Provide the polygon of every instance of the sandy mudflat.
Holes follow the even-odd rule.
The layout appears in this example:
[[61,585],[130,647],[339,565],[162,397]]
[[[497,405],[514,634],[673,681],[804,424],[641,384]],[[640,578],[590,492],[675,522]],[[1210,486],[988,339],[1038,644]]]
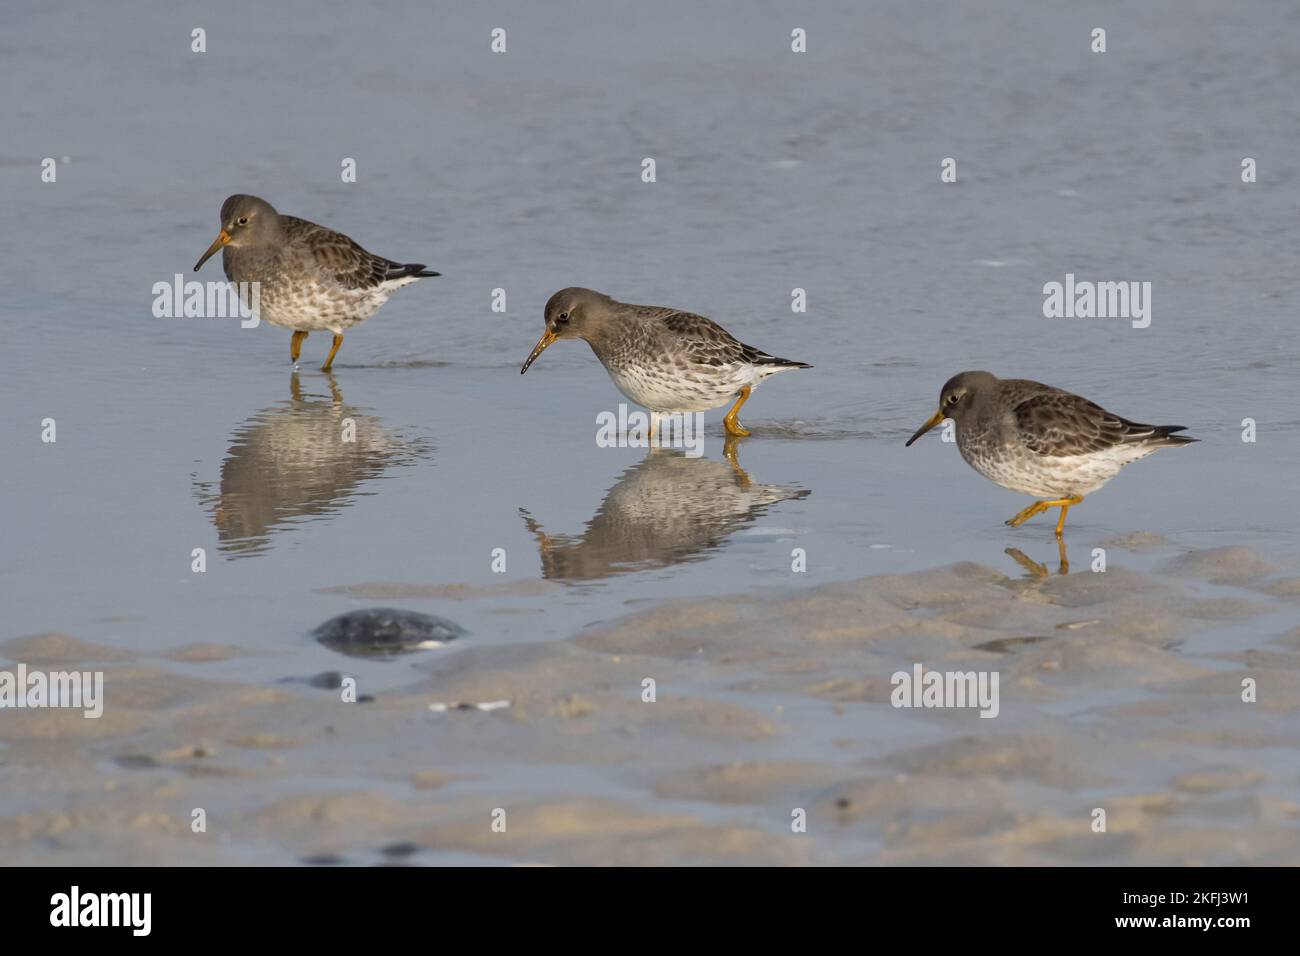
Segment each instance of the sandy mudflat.
[[[1162,546],[1138,539],[1114,543],[1110,571],[1035,578],[968,562],[915,574],[876,576],[800,591],[655,605],[557,642],[492,645],[474,641],[392,661],[410,680],[363,703],[343,703],[338,691],[293,680],[279,655],[228,645],[182,645],[159,655],[101,646],[60,634],[28,635],[0,645],[6,666],[103,669],[108,700],[102,719],[56,710],[0,711],[0,848],[7,863],[540,863],[544,864],[1295,863],[1300,860],[1300,627],[1299,561],[1229,547],[1192,551],[1164,560],[1151,573],[1125,570],[1122,550]],[[997,670],[1000,678],[1000,715],[982,720],[975,710],[894,709],[889,676],[918,662],[939,670]],[[203,668],[243,658],[266,679],[250,684],[203,678]],[[429,600],[498,600],[492,591],[428,589]],[[492,712],[428,706],[510,701]],[[1246,676],[1258,682],[1258,702],[1240,700]],[[794,809],[807,811],[807,833],[790,832]],[[206,811],[207,832],[191,832],[191,812]],[[640,700],[645,677],[656,681],[656,703]],[[1106,833],[1090,829],[1096,807],[1107,811]],[[491,829],[496,809],[505,810],[506,832]]]

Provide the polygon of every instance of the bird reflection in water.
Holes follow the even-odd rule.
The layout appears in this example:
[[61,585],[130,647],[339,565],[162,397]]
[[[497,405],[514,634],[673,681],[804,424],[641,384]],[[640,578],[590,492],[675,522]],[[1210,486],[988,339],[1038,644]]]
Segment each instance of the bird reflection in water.
[[[1018,548],[1005,548],[1004,553],[1010,556],[1027,572],[1026,577],[1033,578],[1045,578],[1050,576],[1050,572],[1046,564],[1034,561]],[[1057,538],[1059,563],[1058,570],[1058,575],[1068,575],[1070,568],[1064,538]]]
[[269,550],[272,535],[305,519],[330,517],[352,502],[363,482],[381,477],[392,466],[411,463],[429,453],[424,442],[405,439],[384,427],[378,419],[346,403],[333,375],[327,377],[330,396],[303,393],[297,372],[290,378],[290,399],[259,411],[235,430],[221,467],[219,487],[214,494],[211,482],[197,484],[196,492],[202,504],[210,510],[222,552],[231,557],[251,556]]
[[808,497],[810,490],[754,483],[737,462],[734,437],[726,442],[725,461],[686,456],[676,449],[652,448],[644,459],[621,474],[581,536],[551,535],[524,509],[519,509],[527,527],[537,538],[544,578],[565,581],[595,580],[621,573],[659,568],[700,559],[720,547],[727,537],[753,524],[772,504]]

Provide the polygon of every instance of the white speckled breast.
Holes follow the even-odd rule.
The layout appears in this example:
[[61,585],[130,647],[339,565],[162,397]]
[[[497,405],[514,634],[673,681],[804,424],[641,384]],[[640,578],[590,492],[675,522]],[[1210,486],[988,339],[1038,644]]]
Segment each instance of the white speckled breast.
[[1003,487],[1039,498],[1050,499],[1074,495],[1085,496],[1099,489],[1119,472],[1123,466],[1153,453],[1157,446],[1136,443],[1122,445],[1085,455],[1053,457],[1038,455],[1021,445],[963,440],[962,430],[958,428],[957,443],[962,457],[978,472]]
[[675,365],[607,364],[606,368],[617,389],[630,400],[652,411],[665,414],[706,411],[729,403],[744,386],[756,386],[763,377],[753,366],[743,365],[715,366],[700,366],[690,369]]
[[417,281],[417,277],[405,277],[384,282],[371,288],[348,288],[323,275],[291,275],[276,268],[271,259],[252,260],[273,263],[265,267],[250,266],[240,259],[225,259],[225,274],[233,281],[259,282],[260,318],[270,324],[294,330],[311,331],[329,331],[339,334],[371,317],[399,288]]

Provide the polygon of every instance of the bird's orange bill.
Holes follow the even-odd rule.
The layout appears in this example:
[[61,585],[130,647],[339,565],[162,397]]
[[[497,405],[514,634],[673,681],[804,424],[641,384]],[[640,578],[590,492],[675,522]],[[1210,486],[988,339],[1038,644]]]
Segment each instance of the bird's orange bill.
[[909,447],[924,434],[944,421],[946,416],[942,409],[940,409],[918,429],[906,443],[905,447]]
[[196,273],[206,261],[219,250],[231,241],[231,235],[223,228],[217,237],[194,266]]
[[526,373],[528,369],[543,351],[557,340],[557,336],[551,331],[547,330],[540,339],[523,365],[521,369],[521,374]]

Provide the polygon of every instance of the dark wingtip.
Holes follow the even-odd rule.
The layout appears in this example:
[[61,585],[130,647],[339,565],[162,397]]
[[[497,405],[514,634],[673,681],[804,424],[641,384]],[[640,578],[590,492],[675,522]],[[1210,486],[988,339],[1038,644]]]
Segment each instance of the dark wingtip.
[[386,279],[396,279],[408,277],[438,277],[441,273],[427,269],[423,263],[404,263],[398,268],[390,269],[385,276]]
[[813,368],[810,364],[778,357],[767,356],[759,359],[757,364],[766,365],[771,365],[786,368]]
[[1185,430],[1187,426],[1159,426],[1157,430],[1160,436],[1168,444],[1173,446],[1197,442],[1201,440],[1190,436],[1174,434]]

